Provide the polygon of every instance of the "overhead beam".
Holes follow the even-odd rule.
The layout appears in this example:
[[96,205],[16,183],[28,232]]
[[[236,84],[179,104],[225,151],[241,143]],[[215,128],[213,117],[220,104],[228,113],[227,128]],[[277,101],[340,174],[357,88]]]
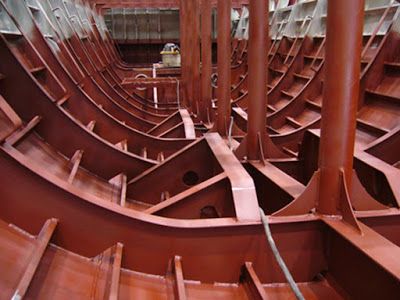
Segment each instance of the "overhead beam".
[[[100,6],[104,9],[111,8],[161,8],[178,9],[180,0],[120,0],[90,0],[90,3],[95,6]],[[238,9],[244,5],[248,5],[249,0],[232,0],[232,7]],[[217,5],[217,0],[211,0],[211,5],[216,8]]]

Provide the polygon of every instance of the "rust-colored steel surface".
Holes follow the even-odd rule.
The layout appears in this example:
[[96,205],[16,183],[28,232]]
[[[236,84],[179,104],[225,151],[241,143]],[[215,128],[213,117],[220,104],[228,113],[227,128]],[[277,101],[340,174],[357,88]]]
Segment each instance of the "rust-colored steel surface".
[[211,123],[211,116],[212,84],[211,80],[212,72],[212,9],[210,0],[202,0],[201,3],[201,95],[199,107],[199,116],[201,120],[205,123]]
[[[93,0],[89,1],[92,5],[96,5],[105,8],[113,8],[111,7],[124,8],[124,7],[133,8],[175,8],[175,9],[180,7],[180,0],[110,0],[106,1],[102,0]],[[233,0],[232,3],[234,8],[240,9],[243,5],[247,5],[249,2],[249,0]],[[211,5],[215,7],[217,4],[218,0],[212,0]]]
[[[400,291],[400,69],[400,4],[391,0],[245,1],[194,1],[0,0],[0,299],[399,299]],[[155,68],[137,68],[123,61],[107,27],[101,8],[175,8],[180,7],[182,68],[169,68],[155,62]],[[218,27],[218,65],[212,65],[212,12],[215,7]],[[239,19],[231,7],[238,8]]]
[[249,11],[250,13],[249,19],[248,68],[248,76],[253,79],[248,83],[248,96],[254,101],[250,101],[247,110],[248,115],[247,134],[236,152],[238,157],[247,157],[248,160],[263,160],[266,158],[277,158],[283,156],[272,142],[267,134],[266,129],[267,94],[267,75],[268,56],[265,49],[268,49],[268,21],[265,16],[268,15],[268,9],[267,2],[263,1],[250,1]]
[[231,41],[230,37],[231,25],[231,0],[225,1],[218,1],[217,11],[218,35],[218,86],[217,90],[218,98],[218,107],[216,125],[217,132],[223,136],[227,136],[230,121],[231,109],[231,67],[229,54],[231,50]]
[[338,188],[342,179],[340,173],[343,172],[346,186],[350,189],[352,176],[356,121],[356,115],[359,93],[363,23],[365,2],[361,1],[328,1],[328,8],[327,31],[325,67],[324,90],[323,94],[324,104],[322,110],[321,135],[319,159],[319,165],[321,169],[318,210],[324,214],[335,214],[339,203],[339,195]]
[[247,144],[248,150],[247,152],[249,160],[260,159],[260,147],[265,146],[264,139],[265,139],[267,92],[267,70],[266,66],[267,62],[267,54],[265,50],[268,48],[267,43],[268,29],[266,16],[268,12],[267,1],[251,1],[249,9],[250,15],[249,54],[249,77],[254,79],[249,84],[249,97],[254,100],[249,103],[248,111],[249,119],[248,125]]
[[191,107],[192,111],[197,112],[199,103],[200,93],[200,8],[199,1],[181,1],[180,4],[180,32],[182,32],[181,38],[182,38],[181,46],[182,50],[182,73],[184,97],[184,101]]

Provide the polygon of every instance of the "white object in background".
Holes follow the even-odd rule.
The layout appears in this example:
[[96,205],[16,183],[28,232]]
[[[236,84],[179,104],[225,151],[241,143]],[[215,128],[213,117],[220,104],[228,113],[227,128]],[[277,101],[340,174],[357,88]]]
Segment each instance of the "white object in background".
[[[154,87],[153,90],[153,98],[155,106],[155,108],[158,108],[158,91],[157,87]],[[153,64],[153,73],[152,71],[153,78],[156,78],[157,74],[156,73],[156,64]]]

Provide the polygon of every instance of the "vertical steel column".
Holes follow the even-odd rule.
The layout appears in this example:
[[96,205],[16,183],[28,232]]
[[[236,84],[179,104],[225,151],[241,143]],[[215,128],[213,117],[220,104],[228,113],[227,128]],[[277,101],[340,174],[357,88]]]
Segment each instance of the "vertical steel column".
[[217,92],[218,96],[218,109],[217,130],[220,135],[227,136],[228,126],[231,114],[231,0],[218,0],[217,13],[218,35],[218,88]]
[[179,9],[180,17],[180,38],[181,60],[181,83],[182,81],[181,88],[181,92],[183,103],[188,108],[190,104],[188,100],[189,98],[189,90],[190,72],[188,71],[188,67],[190,56],[188,49],[188,38],[189,34],[188,25],[189,20],[188,1],[184,0],[180,0],[180,5]]
[[249,100],[248,111],[247,140],[247,151],[248,159],[252,160],[259,159],[260,149],[259,141],[265,146],[266,129],[267,83],[268,36],[268,5],[266,0],[250,0],[249,13],[249,46],[248,61],[249,71],[248,96]]
[[197,101],[199,101],[200,87],[200,33],[199,4],[198,0],[180,0],[180,43],[182,64],[181,68],[182,72],[182,85],[184,102],[186,106],[190,106],[193,112],[197,110]]
[[185,0],[188,1],[190,6],[189,8],[192,13],[192,17],[188,29],[190,28],[190,34],[189,38],[190,46],[190,72],[192,73],[191,92],[192,111],[198,113],[199,107],[201,89],[200,66],[201,53],[200,52],[200,4],[199,0]]
[[201,59],[202,63],[201,74],[201,98],[199,108],[199,115],[201,120],[208,122],[211,111],[212,87],[211,83],[212,67],[212,21],[212,11],[211,0],[202,0],[201,3]]
[[319,161],[321,173],[320,181],[318,211],[323,214],[335,214],[339,206],[341,171],[344,172],[347,187],[350,188],[352,175],[355,137],[357,105],[359,94],[361,55],[363,26],[364,20],[364,0],[328,0],[327,34],[325,68],[324,96],[323,100],[321,134]]

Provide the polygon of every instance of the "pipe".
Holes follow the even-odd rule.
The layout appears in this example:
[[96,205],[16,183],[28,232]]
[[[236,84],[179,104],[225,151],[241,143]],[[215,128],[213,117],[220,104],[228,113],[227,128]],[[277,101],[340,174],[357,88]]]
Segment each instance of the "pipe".
[[227,136],[228,126],[231,114],[231,59],[230,61],[231,48],[231,0],[219,0],[217,7],[218,41],[218,87],[217,91],[218,99],[218,106],[217,110],[218,114],[217,123],[217,131],[222,136]]
[[347,186],[350,190],[353,166],[353,158],[355,138],[357,108],[360,84],[360,74],[362,38],[364,19],[364,0],[328,0],[328,7],[325,71],[325,77],[323,97],[321,136],[319,155],[319,164],[321,171],[318,211],[323,214],[336,214],[339,206],[341,170],[345,173]]
[[267,1],[251,0],[249,8],[249,42],[248,65],[249,69],[248,82],[248,96],[249,100],[248,111],[247,140],[247,154],[249,160],[254,160],[259,158],[259,135],[263,140],[266,136],[267,94],[267,67],[268,59],[267,50],[269,45],[268,32],[268,9]]

